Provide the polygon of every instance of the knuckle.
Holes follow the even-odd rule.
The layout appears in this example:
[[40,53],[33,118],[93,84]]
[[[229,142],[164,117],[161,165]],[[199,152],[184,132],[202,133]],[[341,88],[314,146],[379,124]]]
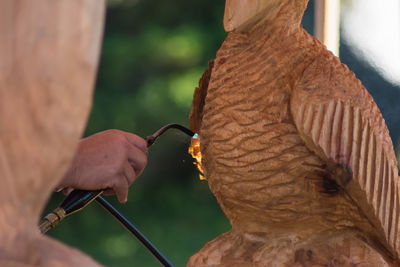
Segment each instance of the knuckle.
[[117,129],[110,129],[105,131],[107,132],[114,135],[120,135],[121,133],[121,131]]
[[110,138],[121,143],[124,142],[124,138],[125,139],[121,130],[115,129],[110,129],[105,131],[107,132],[107,135],[109,135],[109,139]]
[[145,139],[141,138],[139,138],[138,145],[142,150],[147,150],[147,141]]
[[144,168],[147,164],[148,159],[146,155],[143,153],[139,158],[139,165],[142,167],[140,168]]
[[144,169],[147,164],[147,157],[144,157],[142,162],[140,164],[140,168],[143,169]]

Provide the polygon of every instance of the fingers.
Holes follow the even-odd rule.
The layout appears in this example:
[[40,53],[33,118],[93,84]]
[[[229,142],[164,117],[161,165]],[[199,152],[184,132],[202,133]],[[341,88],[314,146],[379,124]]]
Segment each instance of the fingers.
[[131,165],[132,166],[135,173],[135,178],[140,175],[147,164],[147,153],[143,152],[142,150],[135,146],[131,145],[128,149],[127,154],[128,160]]
[[137,176],[133,167],[130,163],[131,162],[127,161],[126,162],[124,165],[123,172],[124,176],[126,179],[128,183],[128,185],[131,185],[133,183]]
[[64,195],[66,195],[66,196],[70,194],[74,189],[75,188],[70,187],[66,187],[68,188],[65,188],[62,190]]
[[123,132],[124,135],[128,142],[134,146],[138,148],[143,152],[147,154],[147,142],[142,138],[134,134],[126,132]]
[[54,192],[59,192],[63,190],[65,188],[61,186],[57,186],[54,190]]
[[114,190],[109,188],[107,190],[106,188],[103,192],[103,195],[106,196],[110,196],[115,194]]
[[126,203],[127,199],[129,184],[130,186],[139,175],[140,175],[147,163],[147,144],[145,140],[133,134],[124,132],[124,136],[125,136],[128,142],[127,159],[123,167],[123,175],[125,179],[125,183],[121,182],[115,185],[113,189],[117,195],[118,199],[121,203]]
[[122,178],[114,180],[116,181],[114,185],[112,187],[113,190],[117,196],[119,202],[122,203],[126,203],[127,201],[128,192],[129,186],[126,178]]

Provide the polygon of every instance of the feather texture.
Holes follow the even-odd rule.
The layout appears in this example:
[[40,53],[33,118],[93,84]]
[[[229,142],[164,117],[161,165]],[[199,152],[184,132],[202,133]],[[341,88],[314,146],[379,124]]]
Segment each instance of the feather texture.
[[199,128],[201,139],[202,164],[211,189],[222,209],[232,224],[232,231],[211,241],[190,259],[188,266],[315,266],[345,259],[348,264],[356,263],[365,266],[398,266],[398,243],[399,205],[397,168],[392,144],[384,121],[373,99],[351,72],[318,41],[305,32],[299,25],[295,1],[282,1],[282,6],[274,18],[266,18],[246,32],[230,32],[218,52],[209,79],[202,79],[200,88],[206,92],[196,89],[191,114],[191,124]]

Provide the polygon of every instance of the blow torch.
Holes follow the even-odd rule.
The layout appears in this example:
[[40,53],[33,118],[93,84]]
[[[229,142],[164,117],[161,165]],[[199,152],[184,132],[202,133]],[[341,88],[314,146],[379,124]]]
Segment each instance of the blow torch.
[[[137,229],[135,225],[131,222],[105,199],[101,195],[103,190],[88,191],[84,190],[73,190],[57,208],[43,218],[39,224],[40,231],[44,234],[45,233],[56,226],[65,217],[82,209],[95,200],[125,227],[129,231],[142,243],[159,262],[165,266],[174,266],[144,235]],[[196,134],[184,126],[177,124],[168,124],[157,131],[152,135],[146,137],[147,147],[150,147],[156,140],[160,136],[169,129],[174,128],[183,132],[193,138],[197,138],[197,134]]]

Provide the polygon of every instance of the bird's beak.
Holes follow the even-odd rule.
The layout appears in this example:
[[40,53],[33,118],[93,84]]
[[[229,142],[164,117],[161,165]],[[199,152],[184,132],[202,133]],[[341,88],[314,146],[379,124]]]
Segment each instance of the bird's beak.
[[245,31],[264,17],[269,15],[274,8],[279,5],[280,1],[278,0],[225,0],[224,25],[224,30],[228,32],[235,31]]
[[253,2],[258,2],[258,0],[226,0],[224,16],[224,27],[225,31],[229,32],[234,30],[238,28],[244,23],[246,22],[246,17],[248,17],[250,10],[255,3]]
[[223,23],[225,31],[229,32],[233,30],[232,20],[234,16],[234,11],[233,4],[232,2],[236,0],[226,0]]

